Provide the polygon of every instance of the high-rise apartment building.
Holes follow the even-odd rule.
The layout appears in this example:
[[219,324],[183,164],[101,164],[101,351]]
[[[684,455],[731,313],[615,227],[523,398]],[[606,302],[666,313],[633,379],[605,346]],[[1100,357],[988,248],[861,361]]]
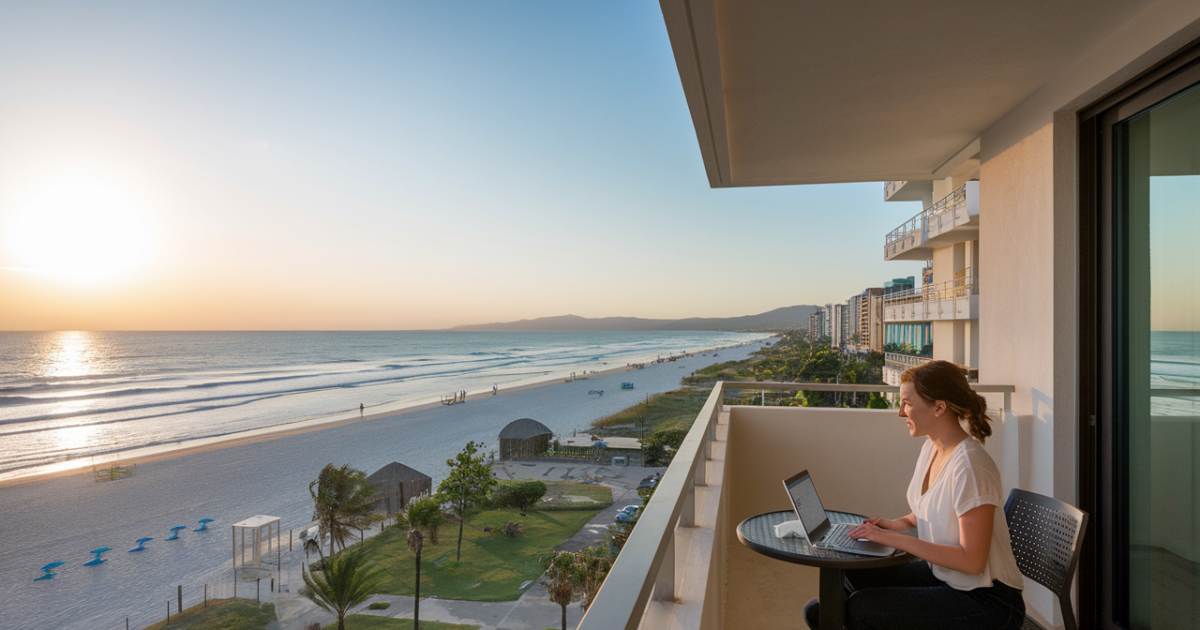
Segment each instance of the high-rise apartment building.
[[898,352],[887,353],[884,371],[885,383],[897,385],[902,371],[935,358],[959,364],[973,380],[977,377],[979,361],[979,317],[977,276],[979,269],[979,168],[977,162],[969,161],[958,173],[933,181],[893,182],[885,186],[885,199],[889,201],[921,201],[925,209],[885,236],[884,260],[927,260],[922,287],[903,288],[903,282],[891,281],[884,299],[884,318],[887,342],[901,346]]
[[860,353],[877,352],[882,352],[884,343],[883,316],[883,306],[884,288],[866,288],[861,294],[853,296],[850,300],[851,344],[854,350]]
[[808,338],[810,342],[814,342],[826,336],[825,329],[825,318],[823,309],[819,309],[811,314],[809,319]]

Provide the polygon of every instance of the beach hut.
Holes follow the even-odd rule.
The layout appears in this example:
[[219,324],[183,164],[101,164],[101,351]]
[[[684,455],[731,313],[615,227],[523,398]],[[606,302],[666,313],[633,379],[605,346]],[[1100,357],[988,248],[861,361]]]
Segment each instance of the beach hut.
[[500,450],[500,459],[509,460],[535,457],[547,451],[553,434],[551,430],[543,424],[535,420],[527,418],[523,418],[514,421],[505,426],[499,434]]
[[390,514],[402,509],[410,499],[424,493],[429,493],[432,489],[432,479],[427,475],[398,462],[393,462],[386,465],[367,477],[367,481],[375,487],[377,500],[374,511],[383,511]]

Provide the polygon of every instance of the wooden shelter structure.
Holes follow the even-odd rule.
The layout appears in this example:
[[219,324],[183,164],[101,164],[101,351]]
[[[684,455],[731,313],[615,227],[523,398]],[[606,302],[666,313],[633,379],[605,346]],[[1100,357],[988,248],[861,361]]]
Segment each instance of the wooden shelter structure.
[[509,460],[535,457],[544,453],[548,450],[553,432],[543,424],[530,418],[524,418],[512,421],[503,428],[499,435],[500,451],[500,459]]
[[390,515],[403,508],[412,498],[422,494],[432,492],[432,479],[427,475],[398,462],[391,462],[367,477],[367,481],[375,486],[377,501],[375,505],[375,511],[382,511]]

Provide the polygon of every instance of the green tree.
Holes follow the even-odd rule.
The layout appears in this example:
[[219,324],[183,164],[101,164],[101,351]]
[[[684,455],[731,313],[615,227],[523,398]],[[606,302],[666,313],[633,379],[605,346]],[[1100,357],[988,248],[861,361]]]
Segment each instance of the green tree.
[[338,620],[338,630],[345,630],[345,618],[350,609],[363,603],[376,589],[379,577],[380,569],[368,569],[363,551],[360,550],[326,558],[320,571],[312,572],[307,567],[303,569],[302,576],[305,586],[299,593],[323,609],[335,615]]
[[642,444],[643,457],[646,467],[668,466],[674,455],[678,450],[689,430],[689,427],[679,427],[667,428],[663,427],[656,430],[646,437]]
[[493,505],[498,508],[505,509],[519,509],[521,516],[526,516],[529,508],[534,506],[543,498],[547,491],[547,485],[540,481],[522,481],[500,485],[496,489],[493,496]]
[[319,523],[324,533],[330,536],[331,556],[335,550],[335,544],[345,550],[347,538],[353,529],[366,529],[374,520],[375,488],[366,479],[366,474],[345,464],[340,468],[328,463],[320,472],[317,479],[310,483],[309,489],[314,503],[313,519]]
[[456,457],[446,462],[450,469],[448,476],[439,484],[438,492],[443,501],[452,503],[460,522],[460,526],[456,556],[456,562],[461,559],[461,547],[466,510],[480,501],[486,499],[496,484],[483,456],[477,454],[483,445],[470,441]]
[[423,534],[419,529],[413,528],[408,531],[406,543],[408,550],[415,554],[415,568],[416,572],[415,579],[414,606],[414,630],[419,630],[420,575],[421,563],[421,556],[423,548]]
[[576,583],[582,591],[581,606],[585,612],[593,602],[617,557],[607,545],[596,545],[584,549],[576,553]]
[[888,409],[892,407],[884,395],[878,393],[872,392],[868,401],[867,406],[868,409]]

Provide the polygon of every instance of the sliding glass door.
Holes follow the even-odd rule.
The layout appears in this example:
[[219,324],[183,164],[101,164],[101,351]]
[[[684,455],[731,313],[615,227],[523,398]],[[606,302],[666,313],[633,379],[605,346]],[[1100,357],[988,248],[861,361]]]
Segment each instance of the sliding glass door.
[[1109,550],[1112,557],[1112,621],[1127,628],[1153,630],[1200,628],[1200,88],[1193,85],[1113,122],[1111,127],[1112,249],[1111,404],[1109,454],[1111,486],[1105,490],[1111,499]]

